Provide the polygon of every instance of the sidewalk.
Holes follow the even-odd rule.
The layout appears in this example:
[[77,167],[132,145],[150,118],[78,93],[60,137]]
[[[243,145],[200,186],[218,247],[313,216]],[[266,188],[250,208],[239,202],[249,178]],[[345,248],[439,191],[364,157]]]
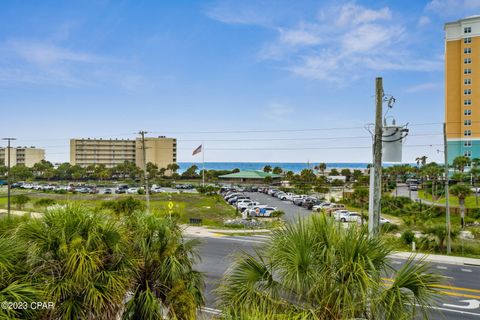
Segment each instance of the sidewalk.
[[[456,265],[461,265],[480,266],[480,259],[463,257],[455,256],[440,255],[432,254],[425,254],[419,253],[415,255],[415,260],[424,259],[425,261],[437,263],[442,263]],[[389,256],[392,258],[408,259],[412,254],[411,252],[398,252]]]
[[[38,218],[42,217],[43,213],[36,212],[32,212],[15,210],[11,210],[11,214],[17,216],[22,216],[26,214],[31,214],[29,215],[33,218]],[[6,209],[0,209],[0,214],[8,214],[8,210]]]
[[185,235],[195,236],[200,237],[218,237],[225,236],[225,234],[242,234],[263,233],[270,233],[272,230],[264,229],[210,229],[206,227],[202,226],[194,226],[182,225],[183,230]]

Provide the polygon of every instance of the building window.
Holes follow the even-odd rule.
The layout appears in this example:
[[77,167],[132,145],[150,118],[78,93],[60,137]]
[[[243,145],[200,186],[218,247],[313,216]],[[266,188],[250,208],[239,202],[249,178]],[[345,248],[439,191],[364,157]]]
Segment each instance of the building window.
[[465,89],[464,92],[465,95],[471,95],[472,92],[471,89]]
[[469,37],[465,38],[464,39],[464,44],[468,44],[471,43],[471,38]]
[[464,136],[471,136],[472,134],[471,130],[465,130],[464,132]]
[[472,101],[470,99],[466,99],[465,101],[464,99],[464,105],[472,105]]
[[470,47],[466,47],[468,48],[464,48],[464,54],[471,54],[471,52],[472,52]]
[[470,116],[472,114],[472,110],[470,109],[465,109],[464,112],[465,117],[466,116]]
[[465,58],[464,60],[464,64],[471,64],[472,63],[472,59],[470,58]]
[[469,119],[465,120],[464,121],[464,125],[467,126],[471,126],[472,125],[472,121]]
[[464,27],[464,33],[471,33],[471,27]]
[[464,70],[464,74],[471,74],[472,72],[472,70],[468,68],[467,68],[465,69]]
[[472,141],[471,140],[467,140],[465,141],[464,142],[464,147],[471,147],[472,145]]
[[469,150],[465,150],[464,152],[464,156],[467,157],[471,157],[471,151]]
[[471,83],[472,83],[470,78],[466,78],[465,80],[464,78],[464,84],[467,85],[471,85]]

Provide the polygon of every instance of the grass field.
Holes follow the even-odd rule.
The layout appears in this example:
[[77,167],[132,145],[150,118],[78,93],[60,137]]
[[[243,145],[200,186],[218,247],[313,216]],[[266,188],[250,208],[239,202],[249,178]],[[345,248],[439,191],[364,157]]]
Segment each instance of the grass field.
[[[438,199],[433,199],[431,194],[426,194],[424,190],[419,190],[418,193],[419,197],[428,201],[434,202],[442,204],[445,204],[445,197],[441,197]],[[472,196],[468,196],[465,201],[465,204],[467,208],[480,208],[480,196],[479,194],[478,201],[479,205],[477,207],[476,198],[473,194]],[[449,199],[450,201],[450,205],[454,207],[458,207],[459,206],[458,199],[457,197],[451,195]]]
[[[229,205],[218,195],[208,196],[195,193],[175,193],[169,194],[163,193],[151,195],[151,210],[168,213],[169,211],[169,201],[173,204],[171,211],[180,217],[180,222],[187,223],[190,218],[201,218],[204,225],[218,226],[223,225],[223,220],[234,218],[236,213],[233,207]],[[35,201],[42,198],[47,198],[55,200],[59,204],[70,202],[80,203],[93,209],[101,207],[102,203],[106,201],[114,201],[131,195],[100,195],[78,194],[60,194],[37,192],[29,192],[30,202],[22,210],[42,212],[46,209],[34,205]],[[5,194],[0,197],[0,208],[6,208],[7,204],[7,199]],[[145,200],[145,196],[137,195],[132,196],[137,199]],[[15,191],[12,195],[13,196],[26,192]],[[12,209],[18,209],[13,204]]]

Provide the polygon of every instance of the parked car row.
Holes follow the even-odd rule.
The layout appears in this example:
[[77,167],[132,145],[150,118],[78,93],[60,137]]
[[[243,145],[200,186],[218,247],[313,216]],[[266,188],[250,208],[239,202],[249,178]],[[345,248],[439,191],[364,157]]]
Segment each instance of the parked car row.
[[229,204],[235,207],[242,213],[242,217],[245,219],[249,217],[272,217],[272,212],[277,211],[277,208],[266,204],[262,204],[256,201],[249,199],[251,198],[243,193],[243,189],[231,187],[221,187],[220,193]]
[[321,203],[319,199],[313,196],[305,195],[299,195],[292,193],[288,192],[284,192],[278,189],[272,188],[258,188],[258,192],[261,192],[270,195],[279,199],[283,201],[289,201],[298,206],[304,207],[309,210],[313,210],[313,207]]

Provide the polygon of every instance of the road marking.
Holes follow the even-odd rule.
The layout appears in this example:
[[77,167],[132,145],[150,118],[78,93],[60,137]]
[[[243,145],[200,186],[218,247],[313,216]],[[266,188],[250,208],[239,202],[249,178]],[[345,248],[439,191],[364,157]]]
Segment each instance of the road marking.
[[471,292],[476,293],[480,293],[480,290],[476,289],[465,288],[461,287],[452,286],[444,285],[433,285],[434,287],[439,288],[452,290],[457,291]]
[[264,241],[256,240],[243,239],[231,237],[224,237],[221,239],[233,241],[248,242],[252,243],[265,244],[265,242]]
[[462,309],[478,309],[480,306],[480,301],[478,300],[473,299],[469,300],[461,300],[458,302],[467,303],[467,305],[457,305],[447,304],[443,304],[444,306]]
[[443,270],[447,270],[447,267],[443,266],[438,266],[435,268]]
[[470,269],[463,269],[462,267],[461,271],[466,272],[472,272],[472,270]]
[[[450,309],[441,307],[429,306],[422,306],[429,309],[439,310],[442,311],[446,311],[456,313],[468,315],[479,316],[480,318],[480,313],[476,313],[459,310]],[[415,305],[415,306],[419,307],[423,307],[420,305]]]
[[203,312],[217,315],[221,315],[222,313],[222,311],[221,310],[207,307],[202,307],[199,309]]
[[465,298],[476,299],[480,299],[480,296],[476,295],[472,295],[468,294],[460,293],[445,291],[439,291],[440,294],[457,297]]

